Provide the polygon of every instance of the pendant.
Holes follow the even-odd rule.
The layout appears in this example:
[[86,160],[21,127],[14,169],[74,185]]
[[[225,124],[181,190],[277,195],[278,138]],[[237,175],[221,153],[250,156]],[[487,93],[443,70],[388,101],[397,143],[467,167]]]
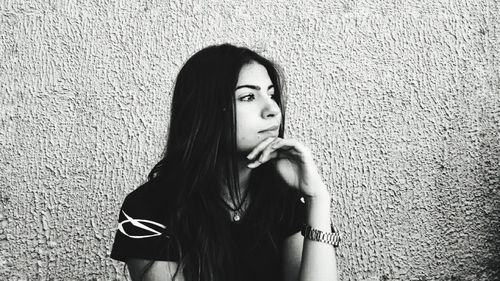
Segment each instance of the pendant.
[[233,217],[233,221],[236,222],[240,221],[241,218],[238,212],[235,212],[234,216]]

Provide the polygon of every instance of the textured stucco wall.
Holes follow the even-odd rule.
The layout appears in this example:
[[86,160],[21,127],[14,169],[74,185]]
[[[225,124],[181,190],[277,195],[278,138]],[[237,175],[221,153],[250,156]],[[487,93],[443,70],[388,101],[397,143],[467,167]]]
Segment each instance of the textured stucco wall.
[[182,63],[198,49],[214,43],[229,42],[256,48],[279,63],[286,70],[288,94],[288,135],[302,140],[312,148],[324,178],[336,198],[332,216],[344,233],[344,242],[338,252],[341,280],[500,280],[500,160],[499,5],[497,1],[420,1],[410,4],[400,1],[365,0],[359,1],[244,1],[168,1],[0,1],[0,280],[123,280],[123,266],[108,258],[120,205],[125,195],[143,181],[148,171],[159,158],[164,144],[172,83]]

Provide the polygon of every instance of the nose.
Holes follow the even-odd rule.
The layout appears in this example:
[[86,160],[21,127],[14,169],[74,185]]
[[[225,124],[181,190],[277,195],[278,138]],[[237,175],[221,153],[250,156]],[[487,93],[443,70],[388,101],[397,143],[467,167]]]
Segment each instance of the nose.
[[270,97],[268,97],[264,99],[264,104],[262,112],[262,116],[264,119],[268,119],[272,118],[281,117],[281,110],[275,100]]

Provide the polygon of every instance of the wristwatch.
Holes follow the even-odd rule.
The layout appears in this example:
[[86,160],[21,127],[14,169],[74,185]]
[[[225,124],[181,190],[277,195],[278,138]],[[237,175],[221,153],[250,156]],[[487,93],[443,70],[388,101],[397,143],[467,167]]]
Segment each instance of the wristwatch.
[[338,247],[341,240],[340,235],[337,228],[332,224],[331,225],[331,233],[324,232],[317,229],[312,228],[310,225],[305,224],[301,232],[301,233],[304,237],[305,238],[314,241],[316,241],[333,245],[334,247]]

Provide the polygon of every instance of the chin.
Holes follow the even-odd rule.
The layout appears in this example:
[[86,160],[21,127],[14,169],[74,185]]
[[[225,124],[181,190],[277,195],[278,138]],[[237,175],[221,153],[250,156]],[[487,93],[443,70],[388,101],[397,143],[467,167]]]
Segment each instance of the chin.
[[238,152],[243,154],[247,154],[251,152],[257,145],[259,143],[254,144],[256,145],[250,146],[251,145],[245,146],[247,145],[243,146],[238,146],[237,149]]
[[237,148],[238,152],[245,153],[250,153],[256,146],[262,142],[265,138],[257,138],[257,139],[250,141],[251,140],[247,140],[243,143],[241,143],[241,142],[237,144]]

